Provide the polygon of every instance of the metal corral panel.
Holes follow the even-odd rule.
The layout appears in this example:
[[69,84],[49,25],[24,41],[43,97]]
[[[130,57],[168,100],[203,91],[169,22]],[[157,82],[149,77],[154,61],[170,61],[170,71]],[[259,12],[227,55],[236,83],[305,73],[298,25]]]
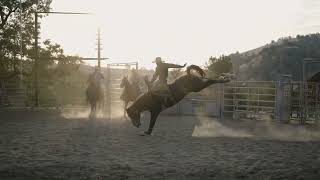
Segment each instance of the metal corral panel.
[[178,105],[175,105],[165,110],[163,113],[170,115],[175,115],[179,114],[179,105],[181,104],[176,104]]
[[220,116],[220,108],[219,104],[215,101],[211,101],[213,102],[206,102],[206,112],[208,116],[213,116],[217,117]]
[[184,115],[192,115],[193,113],[193,109],[192,104],[191,102],[184,99],[184,101],[183,99],[180,103],[180,113]]

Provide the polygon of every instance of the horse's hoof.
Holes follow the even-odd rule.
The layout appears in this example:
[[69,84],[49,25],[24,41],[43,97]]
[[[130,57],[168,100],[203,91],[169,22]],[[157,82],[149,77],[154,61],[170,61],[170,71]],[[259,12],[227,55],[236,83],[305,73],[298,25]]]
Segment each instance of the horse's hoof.
[[90,120],[92,120],[96,117],[95,114],[90,114],[89,117]]
[[147,135],[151,135],[151,132],[149,131],[144,131],[144,134]]
[[138,123],[133,125],[138,128],[141,126],[141,123]]

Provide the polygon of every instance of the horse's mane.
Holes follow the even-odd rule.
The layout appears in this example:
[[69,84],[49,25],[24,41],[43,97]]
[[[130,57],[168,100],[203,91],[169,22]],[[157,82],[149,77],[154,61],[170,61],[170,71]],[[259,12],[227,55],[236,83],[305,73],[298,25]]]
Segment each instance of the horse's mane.
[[191,65],[189,66],[188,66],[186,71],[188,75],[191,75],[191,70],[193,70],[197,71],[202,78],[205,77],[205,73],[203,69],[196,65]]

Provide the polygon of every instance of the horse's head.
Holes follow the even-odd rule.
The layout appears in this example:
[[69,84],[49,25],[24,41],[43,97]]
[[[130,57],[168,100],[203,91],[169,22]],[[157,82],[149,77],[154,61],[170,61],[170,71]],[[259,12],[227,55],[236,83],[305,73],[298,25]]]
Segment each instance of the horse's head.
[[130,118],[132,123],[135,127],[139,128],[141,124],[140,119],[140,113],[139,111],[135,109],[131,106],[132,107],[130,107],[126,110],[127,112],[127,114]]
[[124,76],[121,81],[120,86],[120,88],[123,88],[129,83],[128,78],[127,76]]

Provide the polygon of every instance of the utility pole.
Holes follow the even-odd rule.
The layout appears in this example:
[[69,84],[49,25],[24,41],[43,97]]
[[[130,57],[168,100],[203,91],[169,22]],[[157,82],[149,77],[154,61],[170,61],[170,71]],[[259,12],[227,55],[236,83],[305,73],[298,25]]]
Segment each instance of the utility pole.
[[20,87],[22,87],[23,73],[23,68],[22,70],[23,66],[22,62],[23,60],[23,41],[22,28],[23,30],[22,23],[22,12],[23,12],[22,8],[22,4],[21,0],[19,1],[19,5],[20,11],[19,10],[20,16],[19,18],[20,28],[19,36],[20,40]]
[[98,36],[97,40],[97,44],[98,48],[97,46],[98,60],[98,67],[100,70],[101,66],[101,40],[100,29],[99,27],[98,32],[97,36]]
[[35,28],[34,35],[35,41],[34,43],[35,49],[34,60],[35,58],[34,67],[34,83],[35,93],[34,97],[35,103],[35,107],[38,107],[39,105],[39,95],[38,78],[38,60],[39,56],[38,51],[38,12],[36,12],[34,13],[35,17]]

